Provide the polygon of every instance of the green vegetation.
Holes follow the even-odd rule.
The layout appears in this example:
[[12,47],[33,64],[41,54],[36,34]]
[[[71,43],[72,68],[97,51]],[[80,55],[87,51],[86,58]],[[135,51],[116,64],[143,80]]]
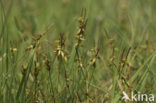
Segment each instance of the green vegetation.
[[122,92],[125,91],[130,96],[131,92],[139,92],[149,94],[154,94],[156,98],[156,61],[155,57],[156,53],[156,24],[155,26],[156,18],[155,10],[156,0],[0,0],[0,103],[130,103],[132,102],[122,100]]

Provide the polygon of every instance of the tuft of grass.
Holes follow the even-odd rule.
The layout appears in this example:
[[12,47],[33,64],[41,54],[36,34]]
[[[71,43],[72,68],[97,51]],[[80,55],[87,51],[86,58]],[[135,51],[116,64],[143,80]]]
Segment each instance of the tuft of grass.
[[156,72],[155,68],[156,66],[155,57],[156,53],[155,34],[155,26],[154,24],[156,15],[154,14],[156,1],[154,0],[139,0],[141,1],[131,0],[127,1],[123,0],[98,0],[94,1],[86,0],[79,0],[75,1],[71,0],[35,0],[31,1],[21,0],[14,0],[8,1],[4,0],[0,0],[0,103],[129,103],[126,101],[122,100],[122,92],[125,91],[130,96],[131,92],[138,92],[152,94],[156,95],[155,93],[156,79]]

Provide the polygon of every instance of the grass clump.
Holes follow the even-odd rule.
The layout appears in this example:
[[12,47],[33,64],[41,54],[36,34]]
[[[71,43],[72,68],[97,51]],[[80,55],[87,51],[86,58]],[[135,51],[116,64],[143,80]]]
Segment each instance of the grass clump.
[[137,101],[130,101],[122,100],[124,90],[130,98],[132,92],[139,93],[153,94],[155,96],[156,77],[155,46],[155,25],[153,24],[155,16],[154,12],[155,8],[154,4],[156,3],[154,0],[140,1],[133,0],[129,1],[121,0],[99,0],[95,1],[83,0],[76,1],[68,0],[36,0],[32,1],[18,0],[11,1],[1,0],[0,3],[0,69],[0,103],[122,103],[139,102]]

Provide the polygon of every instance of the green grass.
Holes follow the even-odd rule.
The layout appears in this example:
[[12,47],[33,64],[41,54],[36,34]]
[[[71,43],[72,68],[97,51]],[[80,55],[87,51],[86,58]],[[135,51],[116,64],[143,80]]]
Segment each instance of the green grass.
[[156,52],[156,24],[155,26],[156,18],[155,10],[156,0],[75,0],[9,0],[11,1],[4,0],[0,0],[0,103],[130,103],[125,101],[121,100],[123,91],[129,94],[133,91],[138,92],[156,95],[156,62],[155,58]]

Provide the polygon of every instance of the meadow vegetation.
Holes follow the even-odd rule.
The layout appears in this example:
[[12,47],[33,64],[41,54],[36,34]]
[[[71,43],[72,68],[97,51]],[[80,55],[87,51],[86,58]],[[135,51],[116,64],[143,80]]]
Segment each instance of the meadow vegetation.
[[123,91],[125,91],[129,96],[132,91],[137,93],[138,92],[149,94],[154,94],[156,97],[156,61],[155,57],[156,53],[156,17],[155,10],[156,0],[0,0],[0,103],[132,103],[128,101],[121,100]]

